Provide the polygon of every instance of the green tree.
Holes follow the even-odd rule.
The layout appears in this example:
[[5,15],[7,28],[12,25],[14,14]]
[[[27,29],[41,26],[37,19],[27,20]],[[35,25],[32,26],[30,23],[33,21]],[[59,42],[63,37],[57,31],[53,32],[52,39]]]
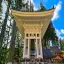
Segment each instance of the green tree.
[[42,3],[41,1],[40,4],[40,9],[37,11],[46,11],[46,9]]
[[17,28],[16,39],[15,47],[15,51],[14,58],[15,56],[14,60],[19,64],[20,64],[20,60],[22,59],[23,52],[22,54],[23,48],[23,46],[21,46],[21,41],[20,43],[21,39],[21,36]]
[[32,4],[30,0],[30,12],[33,12],[34,10],[34,9],[33,2]]
[[[24,8],[25,4],[24,5],[23,0],[15,0],[15,1],[12,5],[13,10],[14,8],[13,6],[15,5],[15,9],[17,10],[21,10],[23,6]],[[12,2],[13,2],[13,1],[12,0]]]
[[4,21],[2,25],[2,27],[0,37],[0,49],[2,46],[3,40],[6,28],[7,21],[9,12],[10,4],[12,2],[8,2],[7,10],[6,13]]
[[57,38],[55,30],[51,21],[45,33],[44,38],[44,43],[45,41],[44,45],[46,48],[46,44],[47,45],[49,40],[51,40],[53,43],[54,45],[58,40],[58,36]]
[[[19,48],[19,44],[17,44],[17,48],[15,47],[16,41],[18,38],[16,40],[17,29],[15,21],[13,21],[12,32],[10,45],[9,56],[9,62],[12,62],[13,63],[16,57],[17,61],[16,59],[16,63],[19,58],[19,52],[20,54],[19,50],[20,46]],[[16,9],[15,7],[16,10],[21,10],[22,8],[22,0],[15,0],[16,7],[15,5]],[[11,5],[13,5],[12,3]],[[12,8],[13,10],[13,7]],[[12,15],[11,14],[11,16],[12,16]],[[18,37],[18,36],[17,35],[17,37]],[[17,41],[17,43],[18,43],[18,42]],[[16,56],[17,54],[17,57]]]
[[[1,27],[0,40],[0,64],[5,64],[6,62],[6,57],[7,59],[6,53],[7,55],[7,49],[6,45],[4,41],[4,39],[6,28],[8,16],[9,12],[10,2],[9,2],[7,8],[7,10],[5,16],[5,20],[4,18],[2,25],[1,23]],[[0,0],[0,14],[2,10],[1,8],[2,6],[1,7],[2,1],[3,0]],[[7,0],[9,1],[10,1],[11,0]],[[5,58],[5,59],[4,60],[4,58]]]
[[15,47],[15,43],[16,35],[16,25],[15,21],[13,21],[12,32],[11,40],[10,44],[10,48],[9,57],[9,62],[13,62],[14,60]]
[[26,4],[25,5],[26,8],[25,11],[29,11],[29,4],[28,6],[29,1],[27,0]]
[[[10,36],[12,36],[10,45],[10,49],[8,50],[8,47],[7,49],[9,42],[8,44],[9,35],[10,37],[9,33],[10,32],[6,29],[12,27],[10,26],[7,27],[7,23],[8,21],[9,23],[8,18],[10,14],[9,13],[9,9],[11,4],[11,0],[7,0],[8,4],[7,9],[5,16],[5,20],[4,18],[3,23],[0,23],[1,25],[0,26],[1,30],[0,37],[0,64],[4,64],[8,61],[7,60],[8,55],[7,57],[8,53],[10,54],[10,58],[10,59],[8,60],[13,62],[14,59],[11,57],[14,57],[14,54],[13,54],[15,50],[14,51],[15,47],[14,49],[15,43],[15,33],[16,35],[15,31],[16,32],[14,27],[13,27],[12,31],[12,35]],[[2,5],[1,7],[1,4],[0,5],[0,14],[2,10],[1,9]],[[3,3],[1,1],[3,0],[0,0],[0,4],[1,3]],[[13,25],[13,26],[16,26],[14,22]],[[10,50],[10,53],[8,51]],[[1,19],[1,18],[0,17],[0,19]],[[1,27],[2,27],[2,28],[1,29]]]
[[60,46],[61,50],[64,50],[64,38],[63,41],[61,38],[60,40]]

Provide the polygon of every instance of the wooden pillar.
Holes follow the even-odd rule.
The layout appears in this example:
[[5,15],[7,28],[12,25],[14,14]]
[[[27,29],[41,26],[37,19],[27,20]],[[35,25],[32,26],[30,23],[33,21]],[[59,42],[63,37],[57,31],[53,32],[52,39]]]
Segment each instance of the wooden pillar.
[[28,39],[24,39],[24,45],[23,54],[23,58],[30,58],[30,40]]
[[30,58],[30,39],[28,39],[28,58]]
[[43,60],[43,55],[42,48],[41,37],[37,38],[39,37],[36,37],[36,45],[35,43],[36,49],[36,58],[42,58]]
[[37,40],[37,38],[35,43],[37,44],[35,44],[36,50],[36,59],[38,56],[38,49]]
[[26,48],[26,39],[24,39],[24,43],[23,54],[23,58],[25,58],[25,54]]
[[40,46],[39,45],[40,50],[40,54],[41,58],[43,58],[43,54],[42,50],[43,52],[42,48],[41,37],[40,40],[39,44]]

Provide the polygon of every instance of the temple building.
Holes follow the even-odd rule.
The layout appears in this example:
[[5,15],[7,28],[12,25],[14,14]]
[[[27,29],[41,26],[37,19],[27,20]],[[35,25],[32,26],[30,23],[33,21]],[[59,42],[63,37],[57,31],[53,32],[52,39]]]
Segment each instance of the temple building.
[[30,53],[30,51],[32,47],[30,46],[34,45],[35,53],[35,58],[39,58],[37,59],[42,58],[43,60],[43,56],[42,45],[41,39],[42,39],[46,31],[52,17],[54,10],[53,8],[52,10],[41,12],[24,12],[20,11],[12,10],[12,15],[13,15],[16,22],[16,24],[22,36],[23,44],[24,42],[23,54],[23,58],[31,58]]

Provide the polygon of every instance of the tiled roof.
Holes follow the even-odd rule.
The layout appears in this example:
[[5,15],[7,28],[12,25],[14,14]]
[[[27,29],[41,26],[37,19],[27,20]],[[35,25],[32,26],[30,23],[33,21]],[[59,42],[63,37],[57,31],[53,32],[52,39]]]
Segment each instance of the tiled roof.
[[52,15],[52,14],[54,11],[54,9],[51,10],[42,12],[24,12],[20,11],[12,10],[12,14],[14,15],[21,16],[30,16],[28,17],[33,16],[45,16]]
[[49,49],[43,49],[43,57],[46,58],[51,58],[55,57],[55,56],[51,50]]
[[58,53],[62,51],[57,47],[59,46],[54,46],[49,48],[54,52],[58,52]]

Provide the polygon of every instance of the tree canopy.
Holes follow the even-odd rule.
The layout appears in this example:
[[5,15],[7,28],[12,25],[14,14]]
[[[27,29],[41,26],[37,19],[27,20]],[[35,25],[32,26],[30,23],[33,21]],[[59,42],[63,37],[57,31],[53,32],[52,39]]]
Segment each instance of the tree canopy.
[[54,28],[52,23],[51,21],[46,31],[44,36],[45,42],[45,47],[46,45],[46,41],[47,43],[50,39],[52,42],[52,44],[54,44],[58,41],[58,37],[57,36]]
[[42,2],[40,2],[40,8],[37,10],[41,12],[43,11],[46,11],[47,10],[44,6]]
[[64,39],[62,40],[63,39],[59,39],[60,43],[60,46],[61,50],[64,50]]

